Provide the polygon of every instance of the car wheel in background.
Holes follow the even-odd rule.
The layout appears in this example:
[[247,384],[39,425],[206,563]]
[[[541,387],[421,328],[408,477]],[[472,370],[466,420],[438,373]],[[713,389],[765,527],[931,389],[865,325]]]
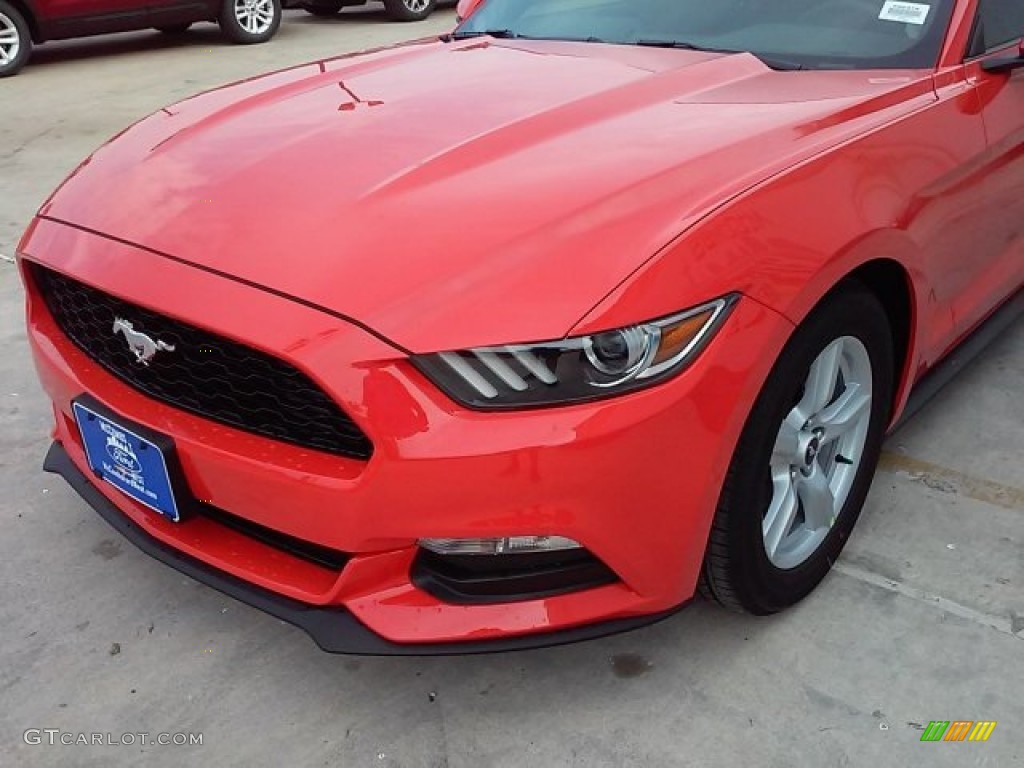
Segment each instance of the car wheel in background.
[[302,6],[304,10],[313,15],[320,17],[329,17],[338,14],[343,6],[342,0],[307,0]]
[[391,19],[401,21],[418,21],[427,18],[436,8],[437,0],[383,0],[388,15]]
[[815,589],[837,559],[861,511],[877,465],[891,408],[895,371],[892,333],[886,312],[876,297],[853,281],[838,288],[796,330],[777,361],[751,411],[727,473],[706,551],[700,591],[727,607],[756,614],[771,614],[794,604]]
[[223,34],[231,41],[238,44],[252,44],[265,42],[275,35],[280,25],[282,17],[282,9],[281,0],[224,0],[219,19],[219,23]]
[[170,36],[175,36],[184,34],[192,25],[191,23],[181,23],[179,24],[158,26],[156,29],[163,34]]
[[31,53],[32,42],[30,32],[26,21],[18,10],[2,0],[0,0],[0,78],[16,74],[26,63]]

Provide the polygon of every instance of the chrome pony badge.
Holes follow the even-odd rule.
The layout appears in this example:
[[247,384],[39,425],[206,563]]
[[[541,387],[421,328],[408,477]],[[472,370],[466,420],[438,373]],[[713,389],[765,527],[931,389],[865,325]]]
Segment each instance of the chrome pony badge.
[[146,334],[134,330],[133,325],[130,321],[118,317],[114,320],[112,331],[116,336],[119,332],[123,335],[136,359],[136,361],[148,366],[150,361],[158,351],[174,351],[175,347],[161,340],[155,340]]

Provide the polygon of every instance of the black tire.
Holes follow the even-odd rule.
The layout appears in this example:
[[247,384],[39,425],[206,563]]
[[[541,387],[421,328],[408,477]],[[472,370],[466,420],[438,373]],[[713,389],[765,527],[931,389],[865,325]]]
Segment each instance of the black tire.
[[223,35],[231,42],[245,45],[262,43],[271,39],[277,32],[280,26],[282,18],[282,9],[281,0],[265,0],[270,5],[271,15],[270,23],[263,29],[257,32],[251,32],[242,25],[237,12],[237,0],[224,0],[218,21]]
[[13,31],[14,37],[14,42],[5,44],[3,54],[0,58],[7,58],[6,62],[0,62],[0,78],[16,75],[27,62],[31,54],[32,44],[30,29],[25,19],[19,11],[4,0],[0,0],[0,33],[5,33],[5,40]]
[[[758,615],[773,614],[801,600],[819,584],[839,555],[858,518],[874,476],[892,405],[895,371],[892,332],[886,312],[877,298],[858,283],[850,282],[838,287],[796,330],[777,361],[751,411],[727,473],[707,546],[700,582],[700,592],[728,608]],[[772,497],[769,462],[780,426],[798,398],[812,363],[824,349],[836,339],[850,335],[862,341],[871,363],[872,403],[864,449],[848,495],[831,528],[817,549],[802,563],[787,571],[776,567],[767,556],[761,525]]]
[[158,26],[156,29],[163,34],[170,36],[178,36],[187,32],[192,25],[191,23],[181,23],[179,24]]
[[416,7],[422,4],[422,0],[383,0],[388,17],[397,21],[420,21],[431,15],[436,8],[437,0],[428,0],[422,8],[418,9]]
[[342,10],[343,4],[341,0],[306,0],[302,6],[305,11],[315,16],[322,17],[329,17],[337,15]]

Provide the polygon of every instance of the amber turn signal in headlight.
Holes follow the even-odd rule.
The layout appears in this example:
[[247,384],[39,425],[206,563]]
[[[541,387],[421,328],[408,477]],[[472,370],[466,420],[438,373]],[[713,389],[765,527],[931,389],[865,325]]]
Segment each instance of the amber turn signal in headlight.
[[476,409],[505,409],[562,404],[602,398],[652,385],[684,369],[707,343],[728,314],[738,297],[732,295],[666,318],[596,334],[556,341],[502,346],[415,356],[412,362],[454,400]]

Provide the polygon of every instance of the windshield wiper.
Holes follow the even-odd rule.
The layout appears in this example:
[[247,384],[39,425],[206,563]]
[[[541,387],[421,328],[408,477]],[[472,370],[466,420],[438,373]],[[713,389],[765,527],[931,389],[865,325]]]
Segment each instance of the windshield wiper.
[[666,39],[639,39],[632,42],[633,45],[644,47],[669,48],[699,51],[704,50],[711,50],[686,41]]
[[[762,55],[749,51],[717,48],[699,45],[683,40],[643,38],[628,42],[627,44],[644,47],[665,48],[727,54],[750,53],[771,69],[778,71],[797,71],[807,69],[804,65],[784,59]],[[483,37],[491,37],[497,39],[513,39],[593,43],[608,43],[609,41],[596,37],[534,37],[521,34],[509,29],[488,30],[457,32],[448,36],[447,40],[459,40]]]
[[498,39],[514,39],[536,41],[582,43],[607,43],[608,41],[595,36],[579,37],[562,36],[544,37],[524,35],[507,29],[500,30],[475,31],[459,33],[454,33],[449,37],[454,40],[467,39],[488,36]]
[[450,37],[454,40],[460,40],[487,36],[498,39],[520,39],[522,36],[510,29],[494,29],[489,30],[458,32],[453,33]]
[[640,39],[632,42],[636,46],[667,48],[728,54],[750,53],[771,69],[778,71],[797,71],[806,69],[804,65],[783,59],[758,54],[751,51],[745,51],[701,46],[685,41],[665,39]]

